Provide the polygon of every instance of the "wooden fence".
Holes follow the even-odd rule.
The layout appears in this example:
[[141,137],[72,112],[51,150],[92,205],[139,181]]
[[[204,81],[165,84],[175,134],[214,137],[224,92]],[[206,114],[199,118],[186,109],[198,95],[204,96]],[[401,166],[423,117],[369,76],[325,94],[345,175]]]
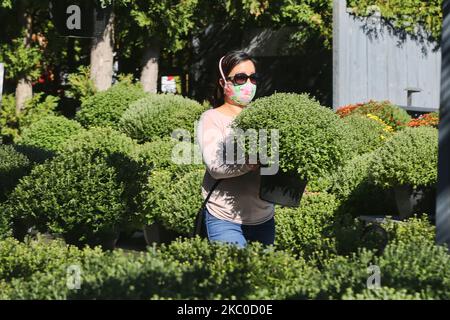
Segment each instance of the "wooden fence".
[[360,18],[351,14],[347,8],[346,0],[334,0],[333,29],[333,108],[335,109],[342,106],[372,100],[388,100],[400,106],[408,106],[407,88],[413,92],[419,88],[420,92],[412,93],[412,107],[421,108],[431,111],[439,108],[440,91],[441,51],[437,44],[420,37],[413,37],[394,29],[376,14],[368,18]]

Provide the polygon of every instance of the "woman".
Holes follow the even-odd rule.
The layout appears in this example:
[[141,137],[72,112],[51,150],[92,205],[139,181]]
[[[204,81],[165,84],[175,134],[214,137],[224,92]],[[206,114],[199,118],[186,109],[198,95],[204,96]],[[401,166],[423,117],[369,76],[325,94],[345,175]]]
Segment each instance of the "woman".
[[203,113],[198,125],[198,139],[206,169],[202,189],[202,193],[204,200],[215,183],[220,179],[220,182],[212,193],[204,211],[204,226],[209,240],[236,244],[240,247],[245,247],[249,241],[258,241],[266,245],[273,244],[275,235],[274,210],[274,205],[259,198],[260,178],[260,165],[242,161],[227,162],[230,150],[226,145],[230,141],[231,125],[233,120],[254,97],[258,78],[254,59],[244,52],[240,51],[232,51],[220,59],[219,66],[219,74],[214,100],[214,108],[208,110]]

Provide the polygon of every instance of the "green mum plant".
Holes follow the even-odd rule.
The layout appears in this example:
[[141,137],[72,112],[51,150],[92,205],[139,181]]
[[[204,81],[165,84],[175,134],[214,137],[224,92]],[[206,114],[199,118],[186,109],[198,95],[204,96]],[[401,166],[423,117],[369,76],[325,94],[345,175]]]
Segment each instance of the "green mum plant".
[[[270,151],[278,149],[279,155],[279,166],[281,171],[297,174],[301,178],[311,179],[325,176],[340,165],[350,159],[354,153],[347,132],[350,128],[331,110],[322,106],[315,100],[306,94],[278,93],[258,99],[247,107],[238,115],[233,124],[233,128],[245,131],[252,130],[269,130],[267,134],[270,138],[270,129],[276,129],[279,133],[279,144],[273,148],[271,140],[266,146],[270,154],[268,155],[273,163],[275,155]],[[247,141],[243,147],[249,153],[253,154],[260,149],[255,150]],[[263,144],[258,147],[265,147]]]
[[147,95],[139,85],[130,83],[129,81],[124,81],[116,84],[106,91],[99,92],[91,96],[84,98],[80,109],[77,113],[75,119],[85,127],[106,126],[117,129],[119,121],[122,115],[133,102],[143,98]]
[[420,187],[428,187],[434,185],[437,180],[438,133],[437,129],[430,127],[419,127],[417,128],[407,128],[397,134],[377,151],[374,156],[371,163],[371,175],[374,183],[386,188],[405,185],[409,185],[415,188]]
[[170,136],[174,130],[186,130],[193,135],[195,125],[195,121],[199,120],[201,115],[206,109],[206,107],[193,100],[179,96],[170,94],[153,94],[144,99],[136,102],[124,113],[120,122],[120,130],[140,142],[146,142],[165,137]]
[[83,130],[82,126],[77,122],[61,116],[47,116],[25,128],[17,143],[23,145],[32,146],[37,148],[41,148],[47,151],[58,152],[60,148],[64,145],[67,139],[72,136],[77,134]]

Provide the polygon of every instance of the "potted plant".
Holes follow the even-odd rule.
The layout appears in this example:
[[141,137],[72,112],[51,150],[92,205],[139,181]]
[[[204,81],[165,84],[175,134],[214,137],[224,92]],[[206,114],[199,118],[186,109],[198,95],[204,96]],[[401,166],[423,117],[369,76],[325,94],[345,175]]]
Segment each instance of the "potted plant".
[[[246,154],[253,155],[258,154],[259,158],[264,157],[267,149],[267,161],[269,165],[278,165],[279,170],[273,177],[261,175],[261,183],[262,193],[266,194],[268,190],[278,190],[271,196],[274,200],[278,197],[278,201],[285,202],[283,198],[290,193],[292,200],[298,200],[306,185],[307,181],[321,177],[334,170],[341,164],[353,156],[352,142],[346,134],[348,127],[333,111],[321,105],[306,94],[278,93],[258,99],[243,110],[237,117],[232,126],[236,131],[236,136],[242,133],[246,134],[252,130],[260,136],[263,131],[268,140],[278,136],[274,141],[252,145],[248,139],[237,139]],[[281,185],[285,186],[284,190],[279,189]],[[291,201],[292,205],[297,201]]]
[[179,168],[174,167],[170,169],[158,169],[153,171],[149,177],[147,185],[143,189],[141,196],[142,202],[142,216],[144,220],[144,235],[146,240],[149,245],[153,243],[167,243],[181,236],[190,234],[197,213],[202,203],[201,186],[204,174],[204,168],[201,166],[193,166],[189,171]]
[[[388,142],[376,151],[371,163],[371,176],[374,183],[385,188],[392,188],[396,198],[397,206],[399,213],[402,218],[408,217],[420,210],[425,210],[427,213],[434,214],[433,201],[427,200],[434,195],[437,178],[438,134],[438,130],[431,127],[419,127],[415,128],[407,128],[397,134]],[[427,202],[430,205],[424,207]]]

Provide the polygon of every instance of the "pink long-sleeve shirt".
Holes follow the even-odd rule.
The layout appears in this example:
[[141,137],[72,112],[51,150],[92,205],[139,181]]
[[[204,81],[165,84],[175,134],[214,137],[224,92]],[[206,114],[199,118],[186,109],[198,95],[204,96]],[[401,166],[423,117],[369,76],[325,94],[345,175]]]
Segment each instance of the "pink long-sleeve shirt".
[[205,199],[217,179],[223,179],[213,192],[206,206],[209,212],[214,216],[220,219],[247,225],[255,225],[263,223],[271,219],[274,215],[274,204],[260,199],[259,195],[260,181],[260,170],[251,171],[249,166],[245,164],[240,164],[236,161],[230,164],[226,160],[226,141],[230,141],[230,134],[232,130],[230,126],[235,117],[226,115],[215,109],[209,109],[203,113],[198,124],[197,133],[197,138],[202,153],[203,161],[206,165],[206,170],[203,181],[202,190],[203,199]]

